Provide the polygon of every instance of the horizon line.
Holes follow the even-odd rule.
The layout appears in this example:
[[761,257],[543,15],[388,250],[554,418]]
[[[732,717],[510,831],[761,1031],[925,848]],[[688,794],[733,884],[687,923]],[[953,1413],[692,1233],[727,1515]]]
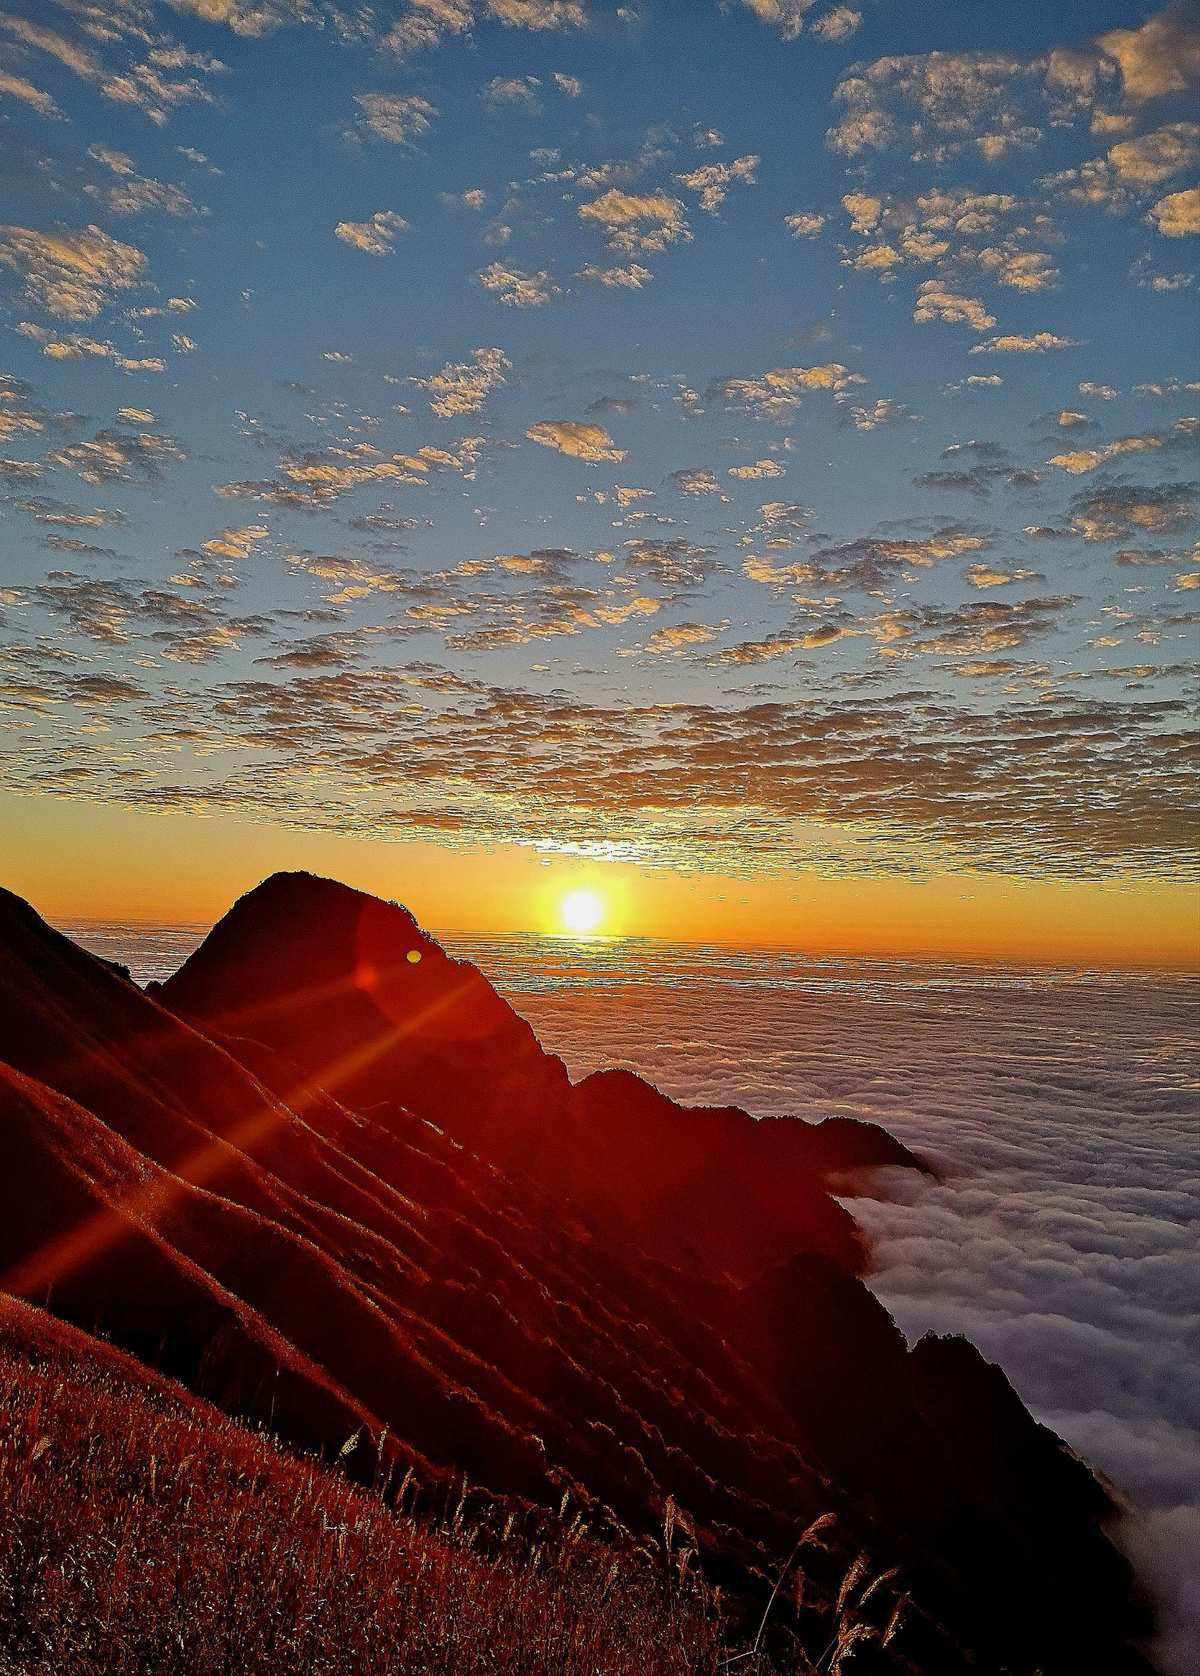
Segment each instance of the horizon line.
[[[1122,961],[1043,954],[1008,954],[961,948],[935,950],[900,946],[882,953],[850,945],[828,945],[821,947],[788,942],[768,943],[740,939],[718,940],[659,936],[643,933],[604,933],[585,937],[531,929],[491,929],[420,924],[433,937],[552,941],[577,946],[640,943],[672,947],[801,955],[814,960],[852,959],[881,964],[899,961],[928,964],[955,963],[985,967],[1077,972],[1158,973],[1200,978],[1200,960],[1183,962],[1145,957]],[[146,929],[211,931],[223,916],[215,920],[171,920],[159,918],[109,917],[79,914],[46,921],[61,931],[64,927],[115,926]]]

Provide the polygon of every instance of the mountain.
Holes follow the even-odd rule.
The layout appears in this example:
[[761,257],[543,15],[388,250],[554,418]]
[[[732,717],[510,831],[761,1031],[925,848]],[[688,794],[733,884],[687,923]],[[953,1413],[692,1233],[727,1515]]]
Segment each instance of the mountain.
[[233,1046],[246,1036],[271,1047],[344,1102],[385,1122],[395,1104],[437,1123],[462,1142],[566,1195],[612,1238],[616,1233],[669,1262],[695,1262],[745,1278],[798,1250],[819,1251],[860,1270],[867,1256],[858,1228],[825,1188],[825,1175],[876,1164],[922,1165],[877,1126],[836,1121],[816,1127],[789,1121],[758,1123],[737,1108],[683,1109],[629,1071],[597,1073],[573,1088],[561,1060],[543,1050],[529,1027],[470,963],[453,959],[402,909],[339,884],[303,874],[276,874],[239,901],[157,996],[172,1010]]
[[[719,1601],[700,1576],[649,1563],[638,1551],[590,1539],[576,1521],[529,1514],[517,1521],[458,1490],[443,1512],[424,1507],[412,1479],[387,1494],[354,1484],[338,1467],[287,1451],[262,1430],[252,1432],[110,1345],[0,1294],[0,1667],[7,1676],[148,1676],[227,1676],[234,1671],[266,1676],[494,1676],[498,1670],[540,1676],[672,1676],[716,1671],[728,1645]],[[773,1662],[752,1655],[737,1662],[746,1676],[776,1676]]]
[[925,1167],[873,1125],[758,1122],[735,1108],[683,1108],[629,1073],[601,1073],[576,1084],[474,966],[450,959],[404,910],[325,880],[278,874],[236,904],[177,975],[150,995],[52,930],[20,899],[0,892],[0,1288],[113,1343],[232,1414],[259,1419],[291,1446],[323,1449],[360,1478],[392,1464],[434,1487],[462,1475],[499,1506],[579,1509],[600,1538],[645,1543],[678,1521],[707,1572],[754,1623],[802,1531],[832,1514],[804,1552],[804,1589],[780,1591],[770,1630],[814,1646],[855,1564],[872,1576],[873,1670],[1143,1674],[1150,1669],[1134,1647],[1148,1623],[1127,1566],[1105,1533],[1116,1507],[1082,1462],[1025,1411],[1003,1375],[962,1340],[925,1339],[912,1350],[862,1280],[869,1252],[853,1220],[828,1189],[877,1166]]

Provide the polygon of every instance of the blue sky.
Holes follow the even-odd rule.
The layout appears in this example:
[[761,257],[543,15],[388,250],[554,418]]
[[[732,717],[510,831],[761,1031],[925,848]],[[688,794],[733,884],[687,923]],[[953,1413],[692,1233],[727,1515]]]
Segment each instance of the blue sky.
[[467,844],[534,843],[698,871],[979,869],[1022,876],[1178,878],[1186,870],[1184,700],[1197,634],[1195,250],[1200,223],[1199,29],[1195,7],[673,1],[407,0],[363,10],[311,0],[37,0],[0,18],[3,617],[0,639],[7,789]]

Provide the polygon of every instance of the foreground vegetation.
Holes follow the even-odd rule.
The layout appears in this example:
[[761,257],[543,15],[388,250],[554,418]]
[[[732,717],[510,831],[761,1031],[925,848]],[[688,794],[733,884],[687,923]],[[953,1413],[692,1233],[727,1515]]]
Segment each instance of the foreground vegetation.
[[[800,1536],[754,1633],[732,1642],[719,1595],[700,1575],[682,1516],[669,1504],[658,1550],[618,1549],[590,1537],[565,1503],[558,1516],[520,1519],[459,1495],[422,1507],[411,1475],[383,1493],[356,1485],[337,1466],[290,1454],[265,1433],[251,1431],[94,1341],[0,1294],[0,1676],[454,1676],[783,1676],[867,1676],[920,1669],[904,1655],[909,1606],[892,1573],[876,1576],[860,1554],[831,1586],[818,1584],[811,1565],[835,1580],[842,1567],[825,1543],[834,1519],[826,1515]],[[770,1659],[758,1646],[767,1618],[787,1601],[792,1625]]]
[[[461,1497],[437,1517],[422,1512],[404,1485],[389,1505],[329,1467],[286,1454],[271,1441],[162,1391],[128,1384],[118,1369],[0,1343],[0,1672],[119,1676],[157,1672],[207,1676],[252,1672],[461,1676],[498,1671],[521,1676],[682,1676],[720,1669],[727,1657],[716,1598],[677,1564],[653,1563],[590,1541],[569,1517],[554,1538],[539,1540],[526,1528],[469,1517]],[[737,1659],[736,1670],[754,1676],[767,1667],[754,1656]]]

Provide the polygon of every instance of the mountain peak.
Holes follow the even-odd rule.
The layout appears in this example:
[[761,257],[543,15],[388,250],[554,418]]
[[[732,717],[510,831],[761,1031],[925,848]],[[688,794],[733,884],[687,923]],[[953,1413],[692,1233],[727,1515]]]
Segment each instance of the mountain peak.
[[339,1101],[376,1115],[399,1109],[435,1121],[465,1146],[480,1149],[572,1202],[610,1232],[676,1262],[707,1248],[730,1273],[744,1277],[799,1250],[821,1252],[855,1271],[866,1265],[866,1245],[853,1219],[825,1188],[828,1170],[875,1163],[918,1165],[892,1138],[867,1125],[853,1156],[842,1157],[832,1135],[816,1148],[817,1130],[803,1123],[762,1125],[740,1109],[684,1107],[630,1071],[596,1073],[573,1087],[561,1059],[542,1048],[533,1031],[472,963],[452,957],[401,907],[309,873],[275,873],[234,905],[175,976],[157,991],[165,1005],[211,1034],[259,1043],[290,1062]]
[[363,1108],[402,1103],[458,1132],[476,1133],[533,1106],[542,1109],[566,1092],[568,1081],[562,1062],[543,1051],[530,1028],[470,962],[453,959],[406,908],[317,875],[298,872],[273,874],[235,903],[184,965],[156,993],[172,1010],[226,1036],[254,1039],[291,1059],[331,1093]]
[[243,935],[247,925],[257,920],[276,922],[293,918],[303,923],[313,920],[348,918],[368,912],[379,918],[386,916],[394,921],[397,935],[407,934],[433,943],[410,910],[394,900],[386,900],[331,878],[304,870],[280,870],[270,874],[239,898],[218,924],[234,926]]

